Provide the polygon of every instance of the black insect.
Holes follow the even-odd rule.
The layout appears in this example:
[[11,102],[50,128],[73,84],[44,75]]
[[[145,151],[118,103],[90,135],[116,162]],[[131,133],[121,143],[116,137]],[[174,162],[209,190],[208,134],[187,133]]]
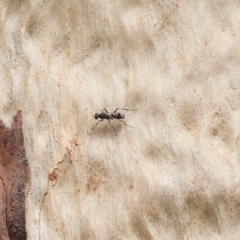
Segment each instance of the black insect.
[[118,112],[117,113],[118,109],[120,109],[128,111],[136,111],[137,109],[132,110],[123,108],[117,108],[113,113],[108,113],[107,109],[105,108],[104,107],[101,111],[101,113],[95,113],[94,118],[97,120],[99,117],[100,119],[95,125],[92,129],[92,130],[96,127],[99,122],[101,122],[106,119],[107,121],[108,119],[108,124],[112,127],[117,137],[117,133],[115,129],[110,122],[110,121],[115,119],[122,122],[127,126],[133,128],[135,128],[130,126],[120,119],[124,119],[125,117],[126,116],[122,113]]

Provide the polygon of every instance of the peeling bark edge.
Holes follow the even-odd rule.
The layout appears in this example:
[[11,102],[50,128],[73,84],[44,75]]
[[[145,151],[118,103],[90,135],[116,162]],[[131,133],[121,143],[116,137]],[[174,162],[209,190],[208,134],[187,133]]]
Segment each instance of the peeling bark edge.
[[[4,217],[2,213],[0,217],[0,222],[2,229],[6,228],[7,231],[0,231],[0,239],[21,240],[27,239],[26,227],[25,212],[25,187],[28,177],[28,163],[25,154],[24,140],[23,136],[22,123],[22,111],[19,110],[13,118],[11,128],[6,127],[2,120],[0,120],[0,178],[2,179],[5,195],[6,193],[6,199],[5,203],[1,202],[0,210],[5,209]],[[4,193],[0,191],[0,195],[3,195]],[[8,236],[5,234],[8,233]]]

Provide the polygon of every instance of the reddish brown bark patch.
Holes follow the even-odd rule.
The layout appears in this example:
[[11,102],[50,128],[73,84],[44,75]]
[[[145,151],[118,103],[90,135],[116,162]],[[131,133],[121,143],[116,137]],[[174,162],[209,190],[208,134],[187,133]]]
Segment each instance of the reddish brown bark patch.
[[23,240],[27,239],[26,229],[25,224],[25,186],[28,176],[28,165],[25,153],[23,134],[22,127],[22,113],[20,110],[13,118],[11,129],[5,126],[2,120],[0,120],[0,240],[4,239],[5,240]]

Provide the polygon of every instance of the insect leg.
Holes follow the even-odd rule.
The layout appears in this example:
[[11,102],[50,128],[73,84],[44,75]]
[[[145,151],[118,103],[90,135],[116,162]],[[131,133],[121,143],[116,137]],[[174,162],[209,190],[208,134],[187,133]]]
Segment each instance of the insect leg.
[[113,112],[116,113],[118,109],[129,111],[136,111],[137,109],[132,110],[123,108],[118,108]]
[[108,112],[106,108],[103,108],[102,111],[105,110],[106,112],[107,114]]
[[102,119],[98,121],[94,127],[93,129],[92,127],[92,130],[96,127],[99,122],[105,120],[103,119]]
[[111,125],[110,120],[108,120],[108,124],[110,124],[113,129],[116,135],[117,136],[118,136],[116,132],[116,131],[112,125]]
[[132,128],[135,128],[127,124],[123,121],[118,119],[115,119],[122,122],[126,125]]
[[91,123],[94,118],[94,116],[91,121],[89,123],[87,129],[87,134],[90,135],[88,131],[89,129],[89,127]]

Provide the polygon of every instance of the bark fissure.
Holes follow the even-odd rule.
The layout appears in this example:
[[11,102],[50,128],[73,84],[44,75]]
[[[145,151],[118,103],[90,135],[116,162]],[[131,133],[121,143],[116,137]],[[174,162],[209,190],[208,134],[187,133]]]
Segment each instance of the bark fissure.
[[[2,177],[0,177],[1,180],[3,185],[3,188],[5,196],[4,212],[5,214],[4,213],[5,221],[5,226],[7,226],[7,218],[6,220],[7,212],[7,196],[6,192],[5,185],[4,181]],[[6,237],[9,239],[8,233]],[[5,234],[6,236],[6,233]]]
[[[3,189],[4,190],[0,191],[0,195],[5,195],[6,200],[4,205],[0,208],[2,212],[5,212],[5,214],[1,214],[0,218],[0,222],[3,227],[0,233],[0,239],[21,240],[27,239],[26,227],[25,220],[25,187],[28,176],[28,165],[27,160],[25,156],[25,152],[23,135],[22,126],[22,112],[18,110],[18,113],[14,116],[11,128],[6,127],[4,123],[0,119],[0,177],[3,183]],[[3,207],[6,209],[3,211]]]

